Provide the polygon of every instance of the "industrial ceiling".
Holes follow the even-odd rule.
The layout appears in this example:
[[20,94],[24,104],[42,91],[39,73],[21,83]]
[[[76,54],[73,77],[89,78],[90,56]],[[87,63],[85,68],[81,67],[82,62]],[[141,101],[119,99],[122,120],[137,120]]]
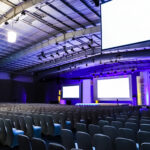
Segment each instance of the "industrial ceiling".
[[[149,64],[149,43],[144,47],[139,46],[123,49],[117,49],[109,51],[101,51],[101,23],[100,6],[97,8],[91,0],[23,0],[1,0],[0,3],[0,71],[13,73],[32,74],[30,75],[38,74],[39,78],[62,73],[63,72],[73,71],[96,66],[100,66],[99,70],[101,71],[105,69],[107,63],[108,68],[112,69],[109,64],[114,64],[123,68],[123,65],[129,64],[133,64],[131,68],[136,67],[139,62],[145,64],[145,62]],[[10,29],[17,33],[17,41],[14,43],[7,43],[7,33]]]

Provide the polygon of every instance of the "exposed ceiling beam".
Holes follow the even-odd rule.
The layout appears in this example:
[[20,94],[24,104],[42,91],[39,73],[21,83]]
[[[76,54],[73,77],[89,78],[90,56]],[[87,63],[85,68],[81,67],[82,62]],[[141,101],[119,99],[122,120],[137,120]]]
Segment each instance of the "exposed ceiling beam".
[[[106,63],[107,62],[111,63],[110,60],[113,60],[114,61],[118,59],[120,61],[129,61],[133,60],[140,59],[150,60],[150,50],[142,50],[138,51],[134,51],[124,52],[119,53],[120,55],[119,59],[118,57],[118,53],[106,54],[100,54],[90,57],[79,60],[73,62],[73,64],[77,66],[78,68],[78,65],[82,65],[88,63],[93,63],[95,65],[100,65],[100,63],[98,62],[102,61]],[[39,77],[38,77],[39,79],[47,76],[54,73],[59,72],[57,71],[61,72],[65,70],[68,70],[69,66],[69,64],[62,64],[62,71],[60,66],[58,70],[58,67],[53,67],[55,68],[48,69],[39,73]],[[93,61],[94,59],[94,63]]]
[[[0,17],[0,24],[1,24],[9,20],[10,19],[11,19],[17,15],[22,12],[22,9],[26,9],[34,5],[43,1],[44,0],[28,0],[26,1],[25,1],[21,3],[14,7],[11,8],[13,9],[11,9],[6,13]],[[1,0],[6,3],[7,2],[9,2],[5,0]]]
[[95,26],[96,26],[96,24],[82,13],[68,2],[64,0],[61,0],[61,2],[62,2],[67,6],[72,9],[72,10],[78,14],[83,18],[89,22],[91,24]]
[[36,44],[27,48],[28,49],[22,49],[22,50],[15,53],[11,55],[6,58],[0,60],[0,65],[4,65],[16,61],[16,60],[31,54],[32,53],[36,52],[36,53],[40,52],[41,49],[43,48],[43,49],[49,46],[50,45],[55,44],[57,42],[62,42],[66,40],[72,39],[74,37],[78,37],[86,35],[100,32],[100,26],[95,26],[97,27],[90,27],[86,29],[82,29],[75,31],[69,32],[63,35],[59,35],[58,37],[51,39],[47,39],[39,43],[39,42]]
[[14,8],[15,6],[16,8],[16,5],[7,0],[2,0],[0,1],[8,5],[9,6]]

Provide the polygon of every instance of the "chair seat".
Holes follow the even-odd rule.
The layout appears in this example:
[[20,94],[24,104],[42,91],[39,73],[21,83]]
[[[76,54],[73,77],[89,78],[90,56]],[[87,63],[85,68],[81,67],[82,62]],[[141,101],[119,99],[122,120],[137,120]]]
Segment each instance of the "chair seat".
[[66,127],[67,129],[71,129],[71,121],[66,121]]
[[55,136],[60,135],[61,131],[61,125],[56,123],[54,123],[54,134]]
[[12,128],[13,135],[14,137],[13,136],[13,141],[11,146],[12,148],[18,145],[18,135],[22,134],[23,135],[24,135],[24,131],[20,130],[15,129],[17,128]]
[[33,137],[40,138],[41,136],[41,127],[39,126],[34,126],[33,124]]

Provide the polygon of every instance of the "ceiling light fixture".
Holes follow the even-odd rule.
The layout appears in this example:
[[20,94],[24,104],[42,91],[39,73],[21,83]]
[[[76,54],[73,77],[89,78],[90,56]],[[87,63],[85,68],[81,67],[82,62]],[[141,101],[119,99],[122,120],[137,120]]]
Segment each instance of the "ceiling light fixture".
[[17,33],[13,31],[8,31],[7,36],[7,41],[11,43],[15,43],[17,38]]

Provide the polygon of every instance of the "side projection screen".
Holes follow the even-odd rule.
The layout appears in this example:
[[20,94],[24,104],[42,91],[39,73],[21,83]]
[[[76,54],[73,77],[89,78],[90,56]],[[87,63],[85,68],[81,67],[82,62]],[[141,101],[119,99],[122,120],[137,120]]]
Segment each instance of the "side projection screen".
[[114,78],[98,79],[97,82],[97,98],[99,99],[108,100],[112,100],[116,99],[121,100],[131,100],[132,98],[131,93],[132,93],[131,89],[130,78],[128,77],[122,77],[120,78]]
[[76,99],[80,98],[80,86],[78,85],[74,85],[76,86],[63,86],[62,89],[62,98],[76,98]]
[[133,44],[150,40],[150,18],[149,20],[150,14],[150,0],[111,0],[111,1],[101,5],[102,25],[102,49],[107,49],[122,46]]

